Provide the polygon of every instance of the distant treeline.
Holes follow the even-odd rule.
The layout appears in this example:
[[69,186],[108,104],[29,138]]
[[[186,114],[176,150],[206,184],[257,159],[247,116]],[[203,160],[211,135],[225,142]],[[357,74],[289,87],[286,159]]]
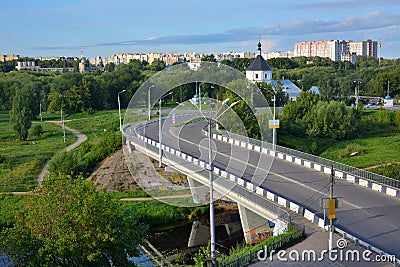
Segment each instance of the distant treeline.
[[[15,61],[0,62],[0,110],[11,110],[13,98],[18,94],[29,97],[30,106],[32,114],[38,115],[40,102],[44,111],[57,111],[63,105],[66,112],[70,114],[83,111],[113,109],[117,108],[117,96],[119,91],[126,90],[121,96],[121,105],[126,106],[129,100],[144,81],[157,72],[165,68],[165,64],[160,61],[155,61],[151,64],[133,59],[129,64],[122,64],[116,65],[112,63],[105,65],[105,72],[81,73],[47,73],[28,71],[15,71]],[[356,65],[349,62],[333,61],[327,58],[314,58],[298,57],[296,58],[279,58],[269,59],[268,62],[273,69],[273,79],[279,79],[283,78],[291,80],[306,92],[311,86],[318,86],[322,97],[326,100],[335,99],[343,100],[354,94],[355,81],[360,82],[360,95],[386,96],[388,82],[392,98],[400,93],[400,59],[392,60],[384,59],[379,62],[371,58],[358,57]],[[176,100],[183,101],[192,97],[195,92],[195,84],[180,87],[175,90]],[[231,61],[224,60],[220,63],[231,66],[243,72],[252,59],[235,59]],[[74,67],[75,62],[59,60],[37,62],[38,65],[49,67]],[[200,92],[210,97],[216,96],[217,87],[213,92],[210,86],[204,86]],[[210,55],[204,59],[208,60],[215,60],[214,56]]]

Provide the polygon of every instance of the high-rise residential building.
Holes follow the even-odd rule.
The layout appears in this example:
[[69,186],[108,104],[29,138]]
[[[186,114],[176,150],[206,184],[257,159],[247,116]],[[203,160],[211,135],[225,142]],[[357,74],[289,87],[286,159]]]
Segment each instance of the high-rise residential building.
[[343,43],[346,41],[333,40],[328,41],[319,41],[305,42],[295,43],[294,48],[294,56],[297,57],[301,56],[312,57],[318,56],[321,57],[327,57],[334,61],[339,60],[343,49],[347,46]]
[[354,53],[357,57],[359,55],[367,57],[373,57],[377,60],[378,50],[378,42],[370,40],[356,42],[343,40],[331,40],[329,41],[319,41],[305,42],[295,43],[294,48],[294,56],[298,57],[299,56],[313,57],[317,56],[322,57],[329,57],[332,61],[343,60],[354,60]]
[[376,59],[378,58],[378,51],[379,47],[378,45],[378,41],[368,40],[364,40],[366,41],[349,41],[349,48],[351,52],[355,52],[357,56],[358,55],[359,55],[367,57],[372,57]]

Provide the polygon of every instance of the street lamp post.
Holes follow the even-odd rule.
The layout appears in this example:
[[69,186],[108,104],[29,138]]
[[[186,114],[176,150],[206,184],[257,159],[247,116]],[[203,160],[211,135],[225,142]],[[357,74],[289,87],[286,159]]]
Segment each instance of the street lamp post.
[[66,142],[65,129],[64,122],[63,111],[63,107],[66,105],[62,105],[61,108],[61,119],[63,134],[63,139],[64,143]]
[[[273,149],[275,152],[276,146],[276,128],[273,128]],[[276,116],[276,96],[274,93],[274,97],[273,100],[274,104],[273,119],[275,122]]]
[[41,123],[42,121],[42,100],[40,100],[40,114],[39,112]]
[[151,112],[151,105],[150,100],[151,102],[150,93],[150,89],[154,87],[156,85],[153,85],[149,87],[148,90],[148,120],[150,120]]
[[[212,133],[211,129],[212,125],[212,119],[210,118],[206,121],[208,121],[208,134],[209,156],[209,181],[210,185],[209,186],[210,190],[209,195],[210,193],[210,237],[211,249],[210,247],[211,253],[211,262],[210,262],[212,266],[218,266],[216,257],[215,246],[215,224],[214,213],[214,209],[213,182],[213,170],[212,147]],[[240,100],[233,103],[219,115],[213,119],[216,121],[220,117],[227,111],[232,108],[242,100]],[[229,101],[229,99],[223,101],[224,105],[225,104]]]
[[212,140],[211,123],[211,118],[209,118],[208,121],[208,134],[209,155],[209,170],[210,196],[210,234],[211,254],[212,266],[216,266],[217,264],[216,260],[215,245],[215,234],[214,207],[213,198],[214,200],[213,193],[213,181],[212,152],[212,148],[211,144]]
[[360,81],[354,81],[355,84],[356,82],[355,91],[355,97],[356,99],[355,101],[356,107],[359,101],[360,83],[361,84],[362,82]]
[[161,110],[162,99],[172,94],[172,92],[171,92],[167,94],[161,97],[160,96],[159,103],[159,163],[158,167],[161,168],[162,166],[162,125],[161,120],[162,108]]
[[[218,266],[215,249],[215,219],[214,212],[213,177],[213,170],[212,147],[212,133],[211,129],[212,125],[212,121],[213,119],[216,123],[218,119],[226,112],[240,102],[241,100],[237,101],[233,103],[219,115],[218,114],[223,105],[229,103],[229,98],[223,101],[221,106],[216,112],[214,119],[210,118],[206,118],[203,113],[199,109],[200,108],[196,106],[205,120],[208,124],[208,147],[209,153],[208,164],[209,180],[209,184],[210,192],[209,190],[210,200],[209,206],[210,212],[210,229],[211,257],[204,262],[204,266],[209,266],[210,263],[212,267]],[[215,105],[214,101],[210,103],[210,108],[213,108]],[[187,108],[184,103],[176,103],[183,107]],[[161,141],[160,146],[161,148]]]
[[126,92],[125,88],[124,90],[123,90],[119,92],[118,93],[118,98],[117,96],[118,100],[118,104],[119,114],[119,120],[120,130],[122,133],[122,122],[121,115],[120,100],[120,94],[124,92]]
[[[215,114],[216,115],[217,115],[223,106],[229,102],[230,98],[226,98],[228,99],[223,100],[220,106],[217,110]],[[216,120],[216,130],[218,130],[218,123]],[[218,104],[218,99],[217,102]]]

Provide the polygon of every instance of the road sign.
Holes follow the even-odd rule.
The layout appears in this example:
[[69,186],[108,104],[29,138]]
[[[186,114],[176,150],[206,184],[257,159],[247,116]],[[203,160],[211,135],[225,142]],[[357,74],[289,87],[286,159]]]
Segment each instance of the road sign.
[[329,199],[329,208],[328,219],[332,219],[336,218],[335,212],[336,200],[334,199]]
[[[322,198],[320,203],[320,207],[323,209],[329,209],[329,204],[330,198]],[[341,197],[337,197],[333,198],[335,201],[335,208],[342,208],[343,204],[343,198]]]
[[269,120],[269,128],[279,128],[279,120],[275,119],[276,120]]

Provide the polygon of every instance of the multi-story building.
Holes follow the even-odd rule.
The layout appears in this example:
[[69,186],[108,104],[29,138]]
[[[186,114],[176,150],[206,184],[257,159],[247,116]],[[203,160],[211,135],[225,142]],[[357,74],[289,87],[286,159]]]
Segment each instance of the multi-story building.
[[321,57],[327,57],[334,61],[339,60],[343,48],[347,46],[342,43],[346,41],[332,40],[330,41],[319,41],[305,42],[295,43],[294,48],[294,56],[297,57],[301,56],[312,57],[318,56]]
[[351,52],[355,52],[357,54],[355,55],[360,55],[366,57],[372,57],[376,59],[378,58],[378,50],[379,48],[378,41],[368,40],[364,40],[366,41],[358,41],[352,42],[354,41],[349,41],[349,48]]
[[294,52],[292,51],[282,52],[274,51],[276,52],[263,53],[263,57],[266,59],[277,58],[290,58],[294,57]]
[[19,55],[13,54],[9,54],[5,55],[4,54],[0,55],[0,62],[10,61],[19,59],[20,57]]
[[305,42],[295,43],[294,48],[294,56],[298,57],[299,56],[313,57],[317,56],[322,57],[329,57],[332,61],[343,60],[348,60],[353,62],[354,58],[353,52],[357,56],[359,55],[367,57],[373,57],[377,60],[378,50],[378,45],[377,41],[368,40],[355,42],[351,41],[339,40],[332,40],[328,41],[319,41]]
[[17,66],[15,67],[18,71],[23,70],[36,71],[41,72],[45,71],[58,72],[62,73],[66,71],[67,72],[74,72],[74,68],[42,68],[41,66],[37,66],[34,61],[25,61],[23,62],[17,62]]

